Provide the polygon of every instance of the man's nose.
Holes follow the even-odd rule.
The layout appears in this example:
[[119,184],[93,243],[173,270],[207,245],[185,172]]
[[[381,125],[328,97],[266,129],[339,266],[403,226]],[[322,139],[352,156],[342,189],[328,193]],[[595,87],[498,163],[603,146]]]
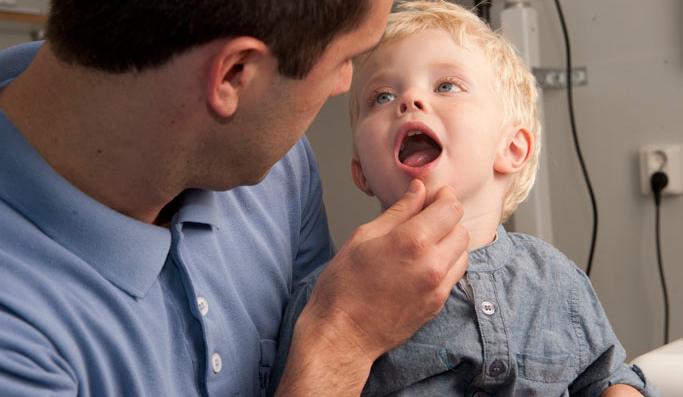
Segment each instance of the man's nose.
[[343,66],[339,74],[337,83],[330,96],[334,96],[339,95],[345,93],[349,91],[352,79],[353,71],[353,64],[349,59]]

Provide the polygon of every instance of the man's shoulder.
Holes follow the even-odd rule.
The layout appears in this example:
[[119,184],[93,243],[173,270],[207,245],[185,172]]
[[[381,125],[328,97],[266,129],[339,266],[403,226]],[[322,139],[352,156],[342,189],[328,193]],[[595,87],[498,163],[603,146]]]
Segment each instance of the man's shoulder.
[[0,236],[0,298],[5,304],[7,299],[18,300],[28,307],[32,304],[54,302],[58,295],[66,292],[69,278],[83,277],[88,268],[78,257],[53,240],[28,219],[19,212],[0,199],[0,226],[3,230]]
[[[308,203],[322,195],[321,185],[316,161],[309,143],[305,137],[297,142],[288,152],[288,153],[273,166],[263,180],[254,185],[244,186],[239,186],[228,191],[219,193],[220,200],[230,213],[245,211],[250,213],[259,212],[264,216],[275,219],[275,224],[282,226],[287,223],[291,223],[292,231],[298,233],[301,220],[307,208]],[[260,222],[266,218],[260,220],[249,217],[251,222]]]
[[31,42],[11,47],[7,49],[0,51],[0,83],[4,82],[15,77],[25,70],[31,62],[42,45],[42,42]]
[[308,193],[308,188],[311,182],[319,179],[317,164],[314,155],[307,138],[303,137],[287,152],[285,156],[272,166],[263,180],[254,185],[246,186],[240,186],[229,191],[229,196],[232,195],[240,196],[245,193],[252,192],[256,193],[261,197],[267,197],[270,193],[275,193],[281,201],[286,200],[295,194],[299,195]]
[[317,163],[313,151],[307,138],[304,135],[287,153],[287,154],[274,165],[264,182],[272,182],[272,175],[279,176],[285,175],[302,182],[307,182],[311,176],[317,177],[318,172]]

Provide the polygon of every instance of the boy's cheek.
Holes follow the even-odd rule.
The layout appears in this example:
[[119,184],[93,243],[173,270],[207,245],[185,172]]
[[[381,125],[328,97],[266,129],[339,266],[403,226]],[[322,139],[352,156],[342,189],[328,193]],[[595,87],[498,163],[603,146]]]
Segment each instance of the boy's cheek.
[[376,183],[370,183],[370,187],[380,203],[382,210],[383,211],[395,204],[399,200],[401,199],[407,190],[410,181],[404,181],[393,178],[388,178],[372,181]]

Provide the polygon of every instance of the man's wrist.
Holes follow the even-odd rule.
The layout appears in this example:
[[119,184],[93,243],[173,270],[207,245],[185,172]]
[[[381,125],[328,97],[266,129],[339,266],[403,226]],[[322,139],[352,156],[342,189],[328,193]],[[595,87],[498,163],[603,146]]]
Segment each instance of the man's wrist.
[[367,379],[373,362],[382,353],[369,350],[359,342],[352,325],[339,314],[328,313],[323,317],[316,314],[314,309],[308,305],[296,322],[289,356],[277,396],[302,396],[327,394],[342,395],[359,395]]

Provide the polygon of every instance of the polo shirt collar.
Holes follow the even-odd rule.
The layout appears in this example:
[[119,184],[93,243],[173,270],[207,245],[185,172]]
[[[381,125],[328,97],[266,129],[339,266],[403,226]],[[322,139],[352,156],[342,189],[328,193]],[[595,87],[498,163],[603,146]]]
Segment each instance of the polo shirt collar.
[[171,242],[171,237],[168,229],[144,223],[117,212],[95,200],[79,190],[52,169],[27,141],[4,114],[0,113],[0,164],[0,198],[33,223],[45,234],[89,264],[112,283],[135,297],[143,297],[156,279],[166,260]]
[[222,221],[225,217],[221,214],[218,197],[218,193],[211,191],[199,189],[187,189],[183,194],[181,198],[181,206],[174,220],[175,223],[192,223],[208,225],[220,229],[223,225]]
[[[167,258],[171,244],[171,235],[169,229],[141,222],[117,212],[102,204],[79,190],[51,168],[4,114],[0,113],[0,198],[38,227],[41,231],[97,270],[101,275],[120,288],[135,297],[143,297],[156,280]],[[216,193],[192,189],[181,197],[182,206],[176,218],[179,222],[203,223],[216,226],[219,218]],[[0,76],[0,90],[27,67],[42,43],[33,43],[4,51],[0,57],[0,63],[3,67]]]
[[494,271],[503,267],[508,263],[512,249],[513,243],[503,225],[499,225],[497,229],[495,240],[486,246],[476,249],[468,253],[468,272],[481,272]]

